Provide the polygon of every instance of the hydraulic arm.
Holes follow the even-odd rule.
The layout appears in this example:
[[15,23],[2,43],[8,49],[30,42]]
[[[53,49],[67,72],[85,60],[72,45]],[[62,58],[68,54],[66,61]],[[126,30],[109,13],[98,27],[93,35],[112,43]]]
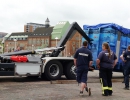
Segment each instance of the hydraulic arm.
[[[91,42],[91,40],[81,28],[77,23],[78,22],[74,22],[69,26],[68,31],[67,29],[65,33],[59,42],[57,46],[58,47],[64,47],[64,46],[69,39],[70,37],[74,35],[75,31],[78,31],[80,35],[81,34],[90,44]],[[64,48],[60,49],[54,50],[50,56],[51,57],[57,57],[59,55],[62,50],[64,50]]]

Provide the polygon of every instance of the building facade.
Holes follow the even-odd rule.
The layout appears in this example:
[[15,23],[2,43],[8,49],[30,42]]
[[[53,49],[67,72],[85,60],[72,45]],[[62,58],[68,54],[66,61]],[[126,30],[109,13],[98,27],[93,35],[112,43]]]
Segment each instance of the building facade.
[[24,25],[24,32],[33,32],[36,28],[40,27],[44,27],[45,25],[44,24],[32,23],[27,23],[27,25]]
[[40,27],[45,27],[45,25],[49,25],[50,26],[49,22],[50,22],[48,18],[47,18],[45,22],[45,24],[33,23],[28,23],[25,25],[24,26],[24,32],[34,32],[35,30],[36,29]]
[[4,37],[9,33],[2,32],[0,32],[0,53],[3,53],[3,45]]
[[[67,22],[64,21],[57,23],[55,27],[51,27],[49,23],[49,22],[48,18],[45,23],[45,26],[44,27],[40,27],[36,28],[33,32],[25,32],[13,33],[6,39],[4,47],[4,52],[10,52],[14,50],[18,46],[22,47],[21,48],[21,49],[26,50],[32,50],[48,47],[56,47],[66,31],[66,30],[69,26],[70,25],[69,22],[65,21]],[[60,53],[60,56],[73,56],[75,52],[81,45],[81,38],[82,38],[80,34],[76,31],[75,31],[69,39],[65,45],[66,45],[65,49]]]

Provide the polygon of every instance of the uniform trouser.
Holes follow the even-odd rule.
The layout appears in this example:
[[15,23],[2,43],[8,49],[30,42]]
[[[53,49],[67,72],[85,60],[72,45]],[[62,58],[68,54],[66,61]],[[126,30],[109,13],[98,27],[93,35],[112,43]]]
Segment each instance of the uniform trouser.
[[100,74],[100,80],[102,87],[102,94],[107,95],[111,95],[112,93],[112,80],[111,82],[112,76],[112,69],[103,68],[101,67],[99,71],[100,71],[99,76]]
[[122,63],[121,67],[124,78],[123,82],[124,80],[125,82],[125,72],[124,74],[125,65],[123,64]]
[[129,80],[130,68],[130,61],[125,63],[127,64],[126,65],[124,70],[125,80],[125,87],[129,87]]

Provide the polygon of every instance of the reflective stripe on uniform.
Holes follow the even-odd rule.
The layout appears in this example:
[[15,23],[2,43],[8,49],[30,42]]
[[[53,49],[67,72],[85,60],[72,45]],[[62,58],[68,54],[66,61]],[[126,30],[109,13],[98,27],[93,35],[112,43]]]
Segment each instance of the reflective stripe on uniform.
[[[100,78],[102,88],[102,92],[104,95],[104,90],[109,90],[108,87],[109,86],[103,87],[103,85],[102,78]],[[112,89],[112,88],[111,87],[111,89]]]
[[112,87],[108,87],[108,90],[112,90]]
[[103,90],[108,90],[108,87],[103,87]]
[[83,53],[79,53],[79,55],[84,56],[88,56],[88,54]]
[[103,86],[102,79],[101,77],[100,80],[102,88],[102,93],[104,94]]

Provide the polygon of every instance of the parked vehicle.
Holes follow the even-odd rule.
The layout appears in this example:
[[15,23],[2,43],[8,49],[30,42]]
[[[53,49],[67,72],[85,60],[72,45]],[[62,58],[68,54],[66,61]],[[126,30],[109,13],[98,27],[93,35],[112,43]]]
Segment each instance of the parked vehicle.
[[[63,74],[65,75],[67,79],[74,79],[76,78],[75,71],[75,67],[73,61],[73,57],[58,57],[58,56],[62,50],[64,50],[66,42],[67,42],[70,37],[70,36],[74,35],[75,31],[75,30],[79,32],[89,43],[91,43],[91,39],[90,39],[76,22],[73,22],[66,31],[64,35],[59,42],[57,46],[58,47],[52,48],[54,47],[50,48],[38,49],[34,51],[22,51],[14,52],[3,54],[0,55],[1,59],[0,68],[0,76],[36,76],[43,78],[45,78],[49,80],[56,80],[60,79],[60,78]],[[41,57],[33,55],[35,54],[39,51],[44,51],[46,50],[54,50],[49,55],[43,54]],[[28,56],[26,55],[30,54],[33,56]]]

